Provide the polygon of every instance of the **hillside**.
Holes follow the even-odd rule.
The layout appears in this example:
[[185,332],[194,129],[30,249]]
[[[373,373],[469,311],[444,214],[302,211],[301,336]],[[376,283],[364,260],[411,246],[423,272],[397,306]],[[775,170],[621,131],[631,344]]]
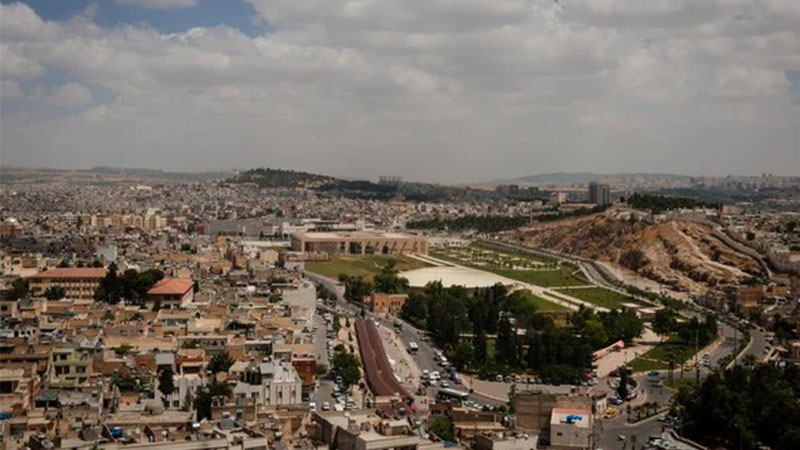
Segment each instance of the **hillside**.
[[672,221],[654,224],[636,223],[608,218],[602,215],[587,217],[549,223],[526,229],[521,236],[527,245],[550,249],[605,261],[681,291],[702,292],[715,285],[738,281],[760,273],[759,264],[751,258],[732,249],[712,235],[710,227],[692,222]]
[[327,176],[299,171],[281,169],[263,168],[258,168],[245,171],[238,174],[227,180],[228,183],[252,183],[262,188],[292,188],[304,185],[317,185],[324,184],[333,180],[333,178]]

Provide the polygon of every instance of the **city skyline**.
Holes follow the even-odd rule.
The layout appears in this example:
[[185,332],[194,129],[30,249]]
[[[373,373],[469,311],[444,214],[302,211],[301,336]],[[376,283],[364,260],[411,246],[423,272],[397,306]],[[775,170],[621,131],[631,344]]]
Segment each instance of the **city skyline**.
[[256,167],[281,167],[359,179],[394,174],[413,181],[472,182],[551,172],[652,172],[694,175],[757,174],[795,175],[800,167],[800,36],[800,8],[796,3],[735,1],[700,6],[693,2],[586,2],[578,1],[438,2],[400,7],[396,2],[310,5],[292,2],[188,0],[20,2],[2,1],[2,165],[76,169],[97,166],[145,167],[179,172]]

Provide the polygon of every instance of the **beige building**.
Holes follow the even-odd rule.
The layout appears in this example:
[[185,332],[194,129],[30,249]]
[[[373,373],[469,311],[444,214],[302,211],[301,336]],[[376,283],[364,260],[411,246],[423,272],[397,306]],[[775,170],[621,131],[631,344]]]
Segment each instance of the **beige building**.
[[398,233],[384,232],[357,231],[359,232],[300,232],[291,234],[291,246],[294,251],[303,252],[324,252],[330,255],[341,254],[345,255],[398,254],[427,254],[427,238]]
[[103,268],[59,268],[37,273],[29,278],[31,295],[35,297],[41,297],[51,287],[60,287],[64,289],[66,294],[66,298],[75,299],[93,299],[96,290],[101,280],[105,277],[107,270]]
[[552,447],[563,448],[572,448],[589,449],[591,446],[591,437],[593,429],[593,421],[594,419],[590,410],[586,409],[553,408],[550,424],[550,443]]

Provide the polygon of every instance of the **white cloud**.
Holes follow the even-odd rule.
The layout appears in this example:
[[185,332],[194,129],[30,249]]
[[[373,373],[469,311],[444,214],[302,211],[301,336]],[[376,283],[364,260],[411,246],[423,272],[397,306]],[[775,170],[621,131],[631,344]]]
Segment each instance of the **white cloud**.
[[183,8],[196,6],[198,0],[113,0],[117,3],[151,9],[164,9]]
[[[26,5],[2,5],[2,80],[32,80],[52,66],[84,85],[99,86],[111,93],[113,100],[71,117],[18,118],[3,111],[3,153],[18,163],[53,160],[66,152],[75,165],[117,164],[152,165],[154,160],[168,168],[191,169],[277,165],[349,175],[403,174],[410,178],[461,180],[554,170],[727,172],[744,170],[785,172],[800,167],[796,147],[799,137],[800,106],[791,98],[785,72],[800,69],[800,14],[781,0],[706,2],[686,0],[560,0],[430,0],[425,2],[328,0],[250,0],[262,18],[273,26],[269,35],[250,37],[230,27],[198,28],[168,35],[141,24],[102,29],[87,15],[65,22],[45,22]],[[92,104],[91,93],[82,86],[70,88],[72,104]]]
[[90,104],[92,101],[92,94],[88,89],[80,84],[74,82],[70,82],[59,87],[51,94],[44,99],[47,103],[55,106],[72,107],[84,106]]

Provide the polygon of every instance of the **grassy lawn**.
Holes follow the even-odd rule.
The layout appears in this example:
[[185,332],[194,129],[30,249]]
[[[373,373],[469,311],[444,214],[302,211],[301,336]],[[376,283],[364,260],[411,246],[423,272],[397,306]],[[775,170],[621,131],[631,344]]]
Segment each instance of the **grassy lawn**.
[[635,372],[648,372],[654,370],[668,370],[668,364],[660,361],[654,361],[637,358],[630,362],[628,366],[632,367]]
[[588,284],[586,281],[573,275],[574,268],[561,268],[553,270],[521,270],[499,269],[488,268],[487,270],[509,278],[543,287],[583,286]]
[[536,311],[564,311],[569,309],[564,306],[554,303],[548,300],[541,297],[537,296],[526,290],[524,299],[522,301],[525,305],[529,305],[534,307]]
[[404,256],[370,255],[363,256],[336,256],[331,258],[327,261],[310,261],[305,263],[305,269],[311,272],[326,276],[330,278],[337,279],[340,274],[345,274],[351,276],[360,276],[366,279],[371,279],[393,258],[396,262],[396,267],[399,272],[431,266],[429,264],[415,259]]
[[591,287],[593,288],[571,289],[559,289],[558,291],[562,293],[593,304],[610,309],[621,309],[623,303],[633,303],[642,304],[638,300],[623,294],[600,287]]
[[668,355],[673,348],[677,355],[677,362],[675,368],[679,371],[679,364],[686,361],[695,354],[694,345],[687,345],[680,340],[675,333],[666,341],[657,345],[629,364],[636,370],[654,370],[663,369],[665,370],[669,368],[668,359]]

